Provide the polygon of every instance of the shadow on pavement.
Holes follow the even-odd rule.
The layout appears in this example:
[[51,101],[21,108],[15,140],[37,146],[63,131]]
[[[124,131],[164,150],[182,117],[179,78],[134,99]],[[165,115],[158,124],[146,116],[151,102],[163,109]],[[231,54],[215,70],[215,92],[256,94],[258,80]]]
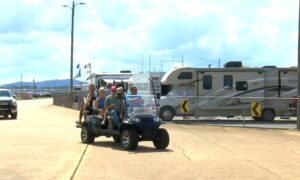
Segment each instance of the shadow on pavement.
[[[121,144],[113,142],[113,139],[111,142],[107,141],[97,141],[97,138],[95,141],[91,146],[97,146],[107,148],[114,149],[112,150],[127,151],[121,145]],[[128,151],[128,152],[133,153],[154,153],[170,152],[174,152],[171,150],[167,149],[163,150],[159,150],[155,149],[155,147],[144,146],[139,144],[136,150],[132,151]]]

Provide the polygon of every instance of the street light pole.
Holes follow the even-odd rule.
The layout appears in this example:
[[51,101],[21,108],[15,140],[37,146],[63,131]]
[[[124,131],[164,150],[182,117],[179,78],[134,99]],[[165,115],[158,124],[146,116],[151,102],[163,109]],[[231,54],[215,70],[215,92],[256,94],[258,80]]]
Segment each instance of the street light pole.
[[299,9],[298,24],[298,93],[297,108],[297,129],[300,130],[300,1],[299,3]]
[[70,82],[69,89],[72,93],[73,89],[73,52],[74,46],[73,48],[74,40],[74,21],[75,9],[76,5],[85,5],[85,3],[75,3],[75,1],[72,2],[72,7],[66,6],[68,5],[63,5],[63,7],[67,7],[71,9],[72,10],[71,21],[71,47],[70,64]]
[[72,13],[71,28],[71,48],[70,63],[70,90],[72,93],[73,89],[73,49],[74,33],[74,17],[75,7],[75,3],[73,0],[72,5]]

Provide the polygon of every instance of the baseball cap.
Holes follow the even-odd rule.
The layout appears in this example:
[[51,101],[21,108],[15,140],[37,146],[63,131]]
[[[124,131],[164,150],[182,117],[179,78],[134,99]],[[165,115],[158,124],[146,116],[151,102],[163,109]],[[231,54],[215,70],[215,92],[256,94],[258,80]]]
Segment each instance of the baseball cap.
[[116,92],[116,86],[112,86],[111,88],[111,92]]

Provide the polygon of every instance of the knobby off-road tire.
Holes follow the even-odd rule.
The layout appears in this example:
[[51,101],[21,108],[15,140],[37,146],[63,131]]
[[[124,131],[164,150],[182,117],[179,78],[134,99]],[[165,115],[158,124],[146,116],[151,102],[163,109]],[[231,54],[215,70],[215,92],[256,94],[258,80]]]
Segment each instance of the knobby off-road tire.
[[94,143],[95,139],[95,135],[89,131],[87,127],[85,125],[83,128],[82,126],[81,134],[81,138],[82,142],[86,144],[90,144]]
[[169,135],[166,129],[161,128],[157,130],[156,136],[154,140],[153,139],[153,143],[156,149],[166,149],[168,147],[169,143]]
[[124,148],[124,149],[129,150],[135,150],[137,148],[138,144],[138,135],[136,131],[137,130],[131,129],[124,129],[126,130],[122,131],[121,136],[121,143]]

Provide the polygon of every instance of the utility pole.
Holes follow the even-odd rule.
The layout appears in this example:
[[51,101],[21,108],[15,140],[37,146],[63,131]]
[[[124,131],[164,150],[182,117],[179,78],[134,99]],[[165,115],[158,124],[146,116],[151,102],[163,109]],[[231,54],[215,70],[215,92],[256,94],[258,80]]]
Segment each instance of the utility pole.
[[300,130],[300,100],[299,102],[300,98],[300,1],[299,4],[299,9],[298,24],[298,92],[297,107],[297,129]]
[[70,64],[70,82],[69,89],[72,93],[73,89],[73,51],[74,35],[74,21],[75,9],[76,5],[83,5],[86,3],[75,3],[73,0],[72,5],[72,7],[66,6],[68,5],[63,5],[63,7],[67,7],[71,9],[72,10],[71,21],[71,47]]

